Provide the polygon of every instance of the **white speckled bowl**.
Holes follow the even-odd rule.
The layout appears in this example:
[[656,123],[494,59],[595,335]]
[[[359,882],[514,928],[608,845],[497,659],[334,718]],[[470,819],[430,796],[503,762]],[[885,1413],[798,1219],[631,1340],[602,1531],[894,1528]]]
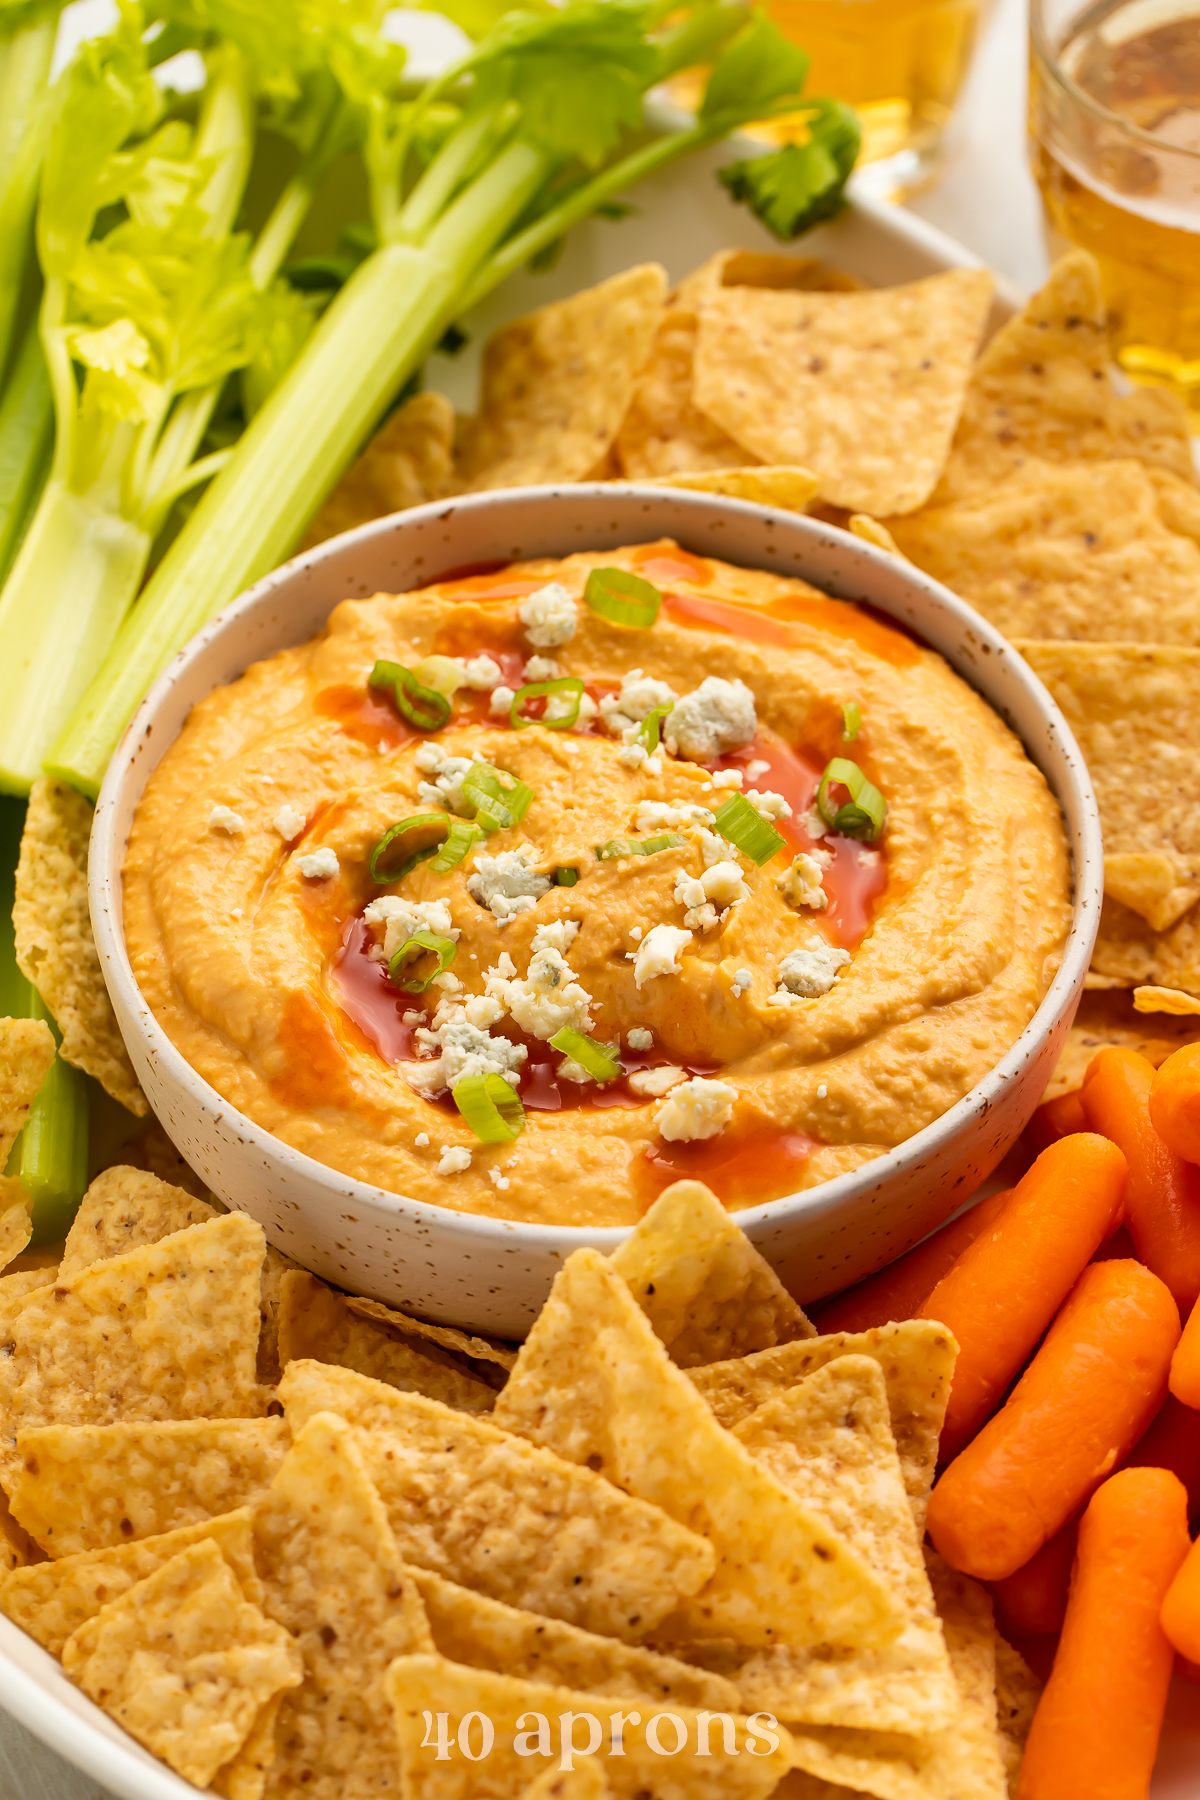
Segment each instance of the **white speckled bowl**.
[[834,595],[865,599],[916,632],[985,697],[1019,734],[1062,803],[1074,859],[1076,910],[1063,964],[1035,1017],[996,1069],[938,1121],[851,1175],[741,1212],[738,1219],[798,1297],[813,1300],[873,1271],[936,1227],[989,1174],[1023,1129],[1047,1083],[1078,1002],[1097,927],[1102,893],[1102,851],[1095,798],[1078,748],[1053,701],[1017,653],[972,610],[918,570],[825,523],[743,502],[629,484],[524,489],[425,506],[363,527],[297,558],[239,598],[181,652],[144,700],[109,768],[98,803],[91,843],[90,898],[96,941],[118,1019],[150,1104],[179,1150],[225,1202],[260,1219],[271,1241],[313,1271],[343,1286],[437,1320],[510,1337],[523,1336],[564,1257],[584,1243],[611,1250],[624,1234],[623,1228],[561,1228],[488,1219],[423,1204],[350,1179],[291,1149],[230,1107],[185,1061],[155,1020],[136,986],[124,944],[120,872],[131,821],[148,777],[197,701],[265,656],[313,636],[340,599],[429,584],[444,570],[500,559],[563,554],[670,536],[695,552],[802,577]]

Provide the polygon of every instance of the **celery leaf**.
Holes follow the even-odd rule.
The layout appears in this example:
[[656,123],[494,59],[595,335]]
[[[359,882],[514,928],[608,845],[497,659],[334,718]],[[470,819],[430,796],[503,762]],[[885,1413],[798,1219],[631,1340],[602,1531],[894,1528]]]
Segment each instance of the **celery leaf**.
[[793,95],[799,96],[808,72],[809,59],[806,53],[788,40],[761,10],[735,35],[717,59],[709,79],[699,115],[702,121],[718,120],[723,113],[734,112],[743,120],[754,118],[756,111],[767,113],[775,102]]
[[855,163],[861,143],[861,131],[855,114],[839,101],[823,100],[812,103],[820,109],[809,121],[810,139],[805,144],[790,144],[775,152],[723,167],[718,175],[735,200],[748,204],[763,223],[780,239],[791,239],[834,215],[844,206],[844,187]]

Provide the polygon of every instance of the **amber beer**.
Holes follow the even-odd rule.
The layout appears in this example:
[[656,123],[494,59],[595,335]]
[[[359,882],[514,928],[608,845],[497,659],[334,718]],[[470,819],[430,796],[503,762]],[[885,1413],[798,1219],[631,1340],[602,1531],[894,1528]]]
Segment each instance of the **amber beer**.
[[1052,252],[1073,244],[1090,250],[1100,262],[1114,356],[1134,380],[1175,387],[1195,413],[1200,412],[1200,0],[1106,0],[1072,16],[1056,16],[1056,0],[1034,0],[1031,22],[1030,128],[1032,165],[1042,193]]
[[935,171],[940,143],[968,68],[980,12],[978,0],[765,0],[768,13],[781,29],[811,55],[806,92],[835,95],[856,107],[862,121],[864,138],[861,162],[876,190],[896,198],[920,188]]

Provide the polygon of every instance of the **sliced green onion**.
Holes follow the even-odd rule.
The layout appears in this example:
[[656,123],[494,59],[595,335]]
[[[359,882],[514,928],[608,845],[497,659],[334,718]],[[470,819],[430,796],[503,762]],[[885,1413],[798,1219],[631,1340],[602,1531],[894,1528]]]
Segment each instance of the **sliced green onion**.
[[[510,725],[517,730],[536,723],[542,724],[551,729],[569,729],[577,722],[585,684],[580,677],[559,677],[553,679],[523,685],[515,694],[510,707]],[[539,697],[559,693],[570,695],[574,700],[573,710],[559,718],[536,720],[523,716],[523,707],[529,701]]]
[[657,750],[660,740],[660,729],[662,719],[673,710],[674,702],[652,709],[641,722],[637,732],[635,742],[652,754]]
[[714,826],[717,832],[758,865],[762,866],[784,847],[785,840],[772,824],[761,816],[746,797],[739,793],[734,793],[724,802],[714,816]]
[[598,860],[611,860],[629,856],[649,856],[684,843],[685,839],[676,833],[665,833],[641,840],[615,839],[594,847]]
[[389,692],[397,709],[403,717],[417,729],[426,732],[435,731],[445,724],[451,714],[450,700],[445,694],[423,684],[411,670],[397,663],[381,660],[376,662],[368,679],[368,686]]
[[483,1144],[512,1142],[525,1128],[525,1112],[520,1098],[501,1075],[491,1072],[484,1075],[466,1077],[454,1086],[452,1094],[456,1107],[469,1127]]
[[508,776],[509,786],[501,784],[499,772],[490,764],[475,764],[462,782],[463,797],[475,808],[476,820],[485,833],[513,827],[523,819],[533,799],[533,791],[515,777]]
[[655,623],[662,601],[662,594],[654,585],[631,573],[617,568],[597,568],[590,572],[584,592],[585,602],[593,612],[611,622],[639,629],[651,627]]
[[433,655],[420,662],[413,672],[415,679],[426,688],[451,700],[455,692],[467,683],[462,665],[447,656]]
[[399,840],[421,827],[441,829],[444,835],[449,832],[450,822],[444,813],[430,813],[411,816],[391,826],[375,846],[372,852],[369,865],[371,878],[377,885],[387,885],[403,879],[419,863],[436,855],[443,839],[438,837],[414,850],[395,867],[387,870],[383,865],[384,854]]
[[461,818],[451,820],[449,832],[431,863],[431,872],[444,873],[456,867],[463,859],[474,844],[482,839],[484,835],[482,828],[476,822]]
[[856,738],[861,728],[862,718],[860,706],[855,700],[842,704],[843,726],[843,741],[850,742]]
[[[858,765],[847,759],[833,758],[826,767],[817,792],[816,805],[821,817],[833,831],[868,842],[876,841],[882,831],[887,815],[886,802],[878,789],[870,783]],[[850,801],[837,807],[829,798],[829,788],[837,783],[847,788],[851,797]]]
[[570,888],[577,884],[579,877],[579,870],[573,867],[561,866],[555,869],[554,874],[555,884],[561,887]]
[[[406,992],[416,994],[424,992],[436,975],[443,973],[454,959],[456,948],[455,940],[421,927],[393,955],[388,964],[389,980]],[[424,979],[400,979],[406,965],[424,952],[433,952],[438,959],[437,967]]]
[[587,1035],[573,1028],[564,1027],[549,1040],[551,1046],[576,1062],[599,1082],[608,1082],[620,1075],[620,1065],[616,1058],[606,1047]]

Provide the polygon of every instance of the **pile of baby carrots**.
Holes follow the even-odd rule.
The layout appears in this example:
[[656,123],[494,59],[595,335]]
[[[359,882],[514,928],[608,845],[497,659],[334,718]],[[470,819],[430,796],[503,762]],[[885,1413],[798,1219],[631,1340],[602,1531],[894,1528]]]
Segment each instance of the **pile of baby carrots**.
[[1200,1512],[1200,1043],[1174,1053],[1158,1070],[1137,1052],[1109,1047],[1095,1056],[1080,1090],[1041,1107],[1029,1131],[1041,1151],[1017,1187],[985,1201],[887,1269],[818,1311],[819,1330],[855,1330],[914,1315],[935,1318],[952,1330],[960,1347],[942,1440],[942,1472],[932,1495],[927,1524],[935,1547],[953,1567],[990,1584],[1001,1629],[1016,1639],[1061,1634],[1018,1779],[1018,1800],[1146,1800],[1173,1669],[1200,1681],[1200,1541],[1193,1548],[1189,1528]]

